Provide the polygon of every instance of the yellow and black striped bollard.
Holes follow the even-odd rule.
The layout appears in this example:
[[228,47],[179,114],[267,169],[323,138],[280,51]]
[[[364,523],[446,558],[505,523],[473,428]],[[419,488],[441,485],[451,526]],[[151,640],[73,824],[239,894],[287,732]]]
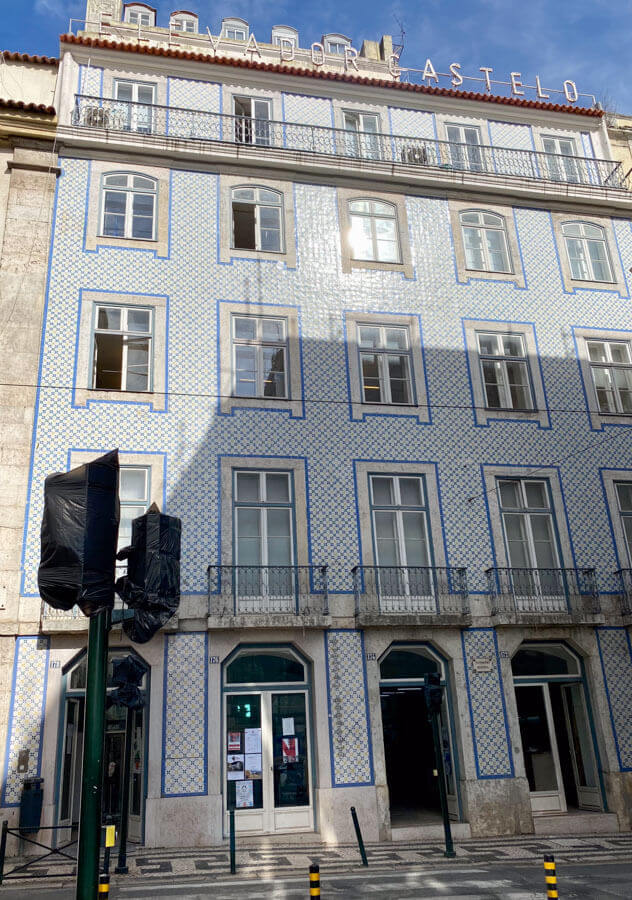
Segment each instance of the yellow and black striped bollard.
[[556,900],[559,896],[557,886],[557,881],[554,857],[553,855],[545,855],[544,858],[545,880],[547,888],[547,897],[551,900]]
[[98,892],[99,898],[103,897],[106,898],[109,896],[109,892],[110,882],[109,874],[102,873],[99,876]]
[[316,897],[321,898],[320,884],[319,865],[314,864],[309,867],[310,890],[309,894],[310,898]]

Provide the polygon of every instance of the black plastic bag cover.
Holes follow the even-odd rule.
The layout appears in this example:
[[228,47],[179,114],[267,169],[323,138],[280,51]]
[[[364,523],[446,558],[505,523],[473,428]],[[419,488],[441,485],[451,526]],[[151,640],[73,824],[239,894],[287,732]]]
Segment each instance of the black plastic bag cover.
[[113,705],[122,705],[131,709],[141,709],[145,704],[144,696],[139,687],[146,672],[145,666],[134,656],[130,654],[122,658],[114,658],[113,665],[112,682],[117,688],[108,694],[106,701],[107,708]]
[[50,475],[45,480],[44,510],[41,531],[41,556],[38,574],[38,583],[41,597],[54,608],[68,611],[77,603],[86,616],[92,616],[104,609],[112,609],[114,600],[115,559],[119,521],[118,478],[119,472],[118,451],[114,450],[100,458],[67,472]]
[[180,599],[180,563],[181,519],[161,514],[156,504],[152,504],[147,513],[132,521],[132,545],[118,552],[118,559],[128,558],[128,573],[116,581],[116,589],[126,604],[134,610],[134,619],[123,620],[123,628],[127,636],[136,643],[146,643],[168,621],[178,608]]

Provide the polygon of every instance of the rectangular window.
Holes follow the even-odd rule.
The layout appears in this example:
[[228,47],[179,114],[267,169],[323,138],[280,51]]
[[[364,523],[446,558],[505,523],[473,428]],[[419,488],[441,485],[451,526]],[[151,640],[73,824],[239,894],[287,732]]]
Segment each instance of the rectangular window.
[[580,174],[576,157],[577,153],[574,140],[569,138],[543,137],[541,142],[546,155],[548,176],[551,180],[574,183],[581,181]]
[[152,18],[149,12],[132,11],[134,10],[128,12],[128,21],[130,24],[139,25],[142,27],[150,27],[152,24]]
[[632,361],[629,342],[620,341],[609,341],[587,340],[587,345],[593,381],[600,412],[607,414],[632,415]]
[[486,401],[486,408],[492,409],[534,410],[531,388],[527,356],[523,336],[518,334],[486,333],[477,332],[477,337],[480,365]]
[[289,399],[287,372],[288,372],[288,352],[287,323],[285,319],[267,317],[241,316],[233,315],[232,320],[233,364],[233,395],[238,397],[271,398]]
[[153,106],[155,102],[155,86],[151,84],[129,81],[114,81],[115,99],[121,101],[119,113],[122,118],[119,127],[123,130],[145,133],[151,133],[153,129],[153,121],[154,113]]
[[626,547],[628,560],[627,561],[628,565],[632,565],[632,482],[616,482],[615,486],[619,516]]
[[480,129],[476,126],[470,126],[447,124],[446,131],[449,147],[449,163],[456,168],[482,172],[484,168],[481,148]]
[[370,476],[370,490],[371,510],[380,595],[387,598],[416,597],[429,597],[433,594],[427,503],[423,476],[402,476],[375,474]]
[[93,371],[92,388],[102,390],[109,390],[143,392],[151,390],[152,339],[153,314],[151,309],[136,306],[132,307],[110,306],[98,304],[95,308],[93,355]]
[[235,40],[246,41],[246,34],[245,30],[237,28],[231,27],[226,27],[225,31],[225,35],[226,39],[231,40]]
[[388,404],[409,405],[413,403],[411,368],[411,355],[408,328],[367,324],[358,324],[357,339],[359,351],[363,402],[373,404]]
[[271,142],[271,128],[270,124],[271,114],[271,102],[265,99],[242,97],[233,97],[233,104],[235,131],[235,142],[240,143],[268,146]]
[[292,570],[294,556],[293,537],[293,490],[291,473],[286,471],[268,471],[234,470],[233,497],[235,545],[235,562],[237,567],[237,590],[240,601],[265,598],[280,601],[291,600],[294,595],[294,582]]
[[[120,519],[117,550],[127,546],[131,543],[132,533],[132,521],[141,516],[147,511],[150,501],[150,468],[143,466],[131,466],[121,465],[119,479]],[[117,562],[117,574],[121,574],[121,570],[126,570],[127,562]]]
[[372,159],[380,159],[379,130],[379,117],[375,114],[369,114],[352,111],[343,111],[343,122],[345,133],[345,146],[347,155]]

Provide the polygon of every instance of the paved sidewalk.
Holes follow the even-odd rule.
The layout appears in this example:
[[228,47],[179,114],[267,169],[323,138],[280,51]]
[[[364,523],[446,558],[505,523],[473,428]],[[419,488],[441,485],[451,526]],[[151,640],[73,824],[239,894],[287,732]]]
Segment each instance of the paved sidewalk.
[[[128,856],[129,874],[125,876],[112,875],[112,885],[151,884],[154,880],[163,885],[172,880],[180,882],[187,879],[198,881],[208,878],[216,883],[235,879],[303,876],[311,863],[318,863],[323,874],[356,873],[362,864],[356,844],[326,845],[315,841],[282,845],[262,837],[258,843],[249,837],[249,847],[237,850],[237,876],[230,876],[228,847],[180,849],[133,849]],[[464,840],[456,842],[457,861],[444,859],[442,842],[434,841],[422,845],[418,842],[392,842],[366,845],[371,873],[401,868],[432,869],[453,865],[519,865],[541,861],[544,853],[553,853],[557,863],[629,863],[632,858],[632,833],[594,836],[530,836]],[[69,885],[75,875],[72,861],[50,857],[29,869],[41,877],[24,881],[7,879],[4,884],[17,887],[22,884],[29,889]],[[9,857],[5,865],[5,879],[16,865],[24,861]],[[111,872],[117,861],[114,853]]]

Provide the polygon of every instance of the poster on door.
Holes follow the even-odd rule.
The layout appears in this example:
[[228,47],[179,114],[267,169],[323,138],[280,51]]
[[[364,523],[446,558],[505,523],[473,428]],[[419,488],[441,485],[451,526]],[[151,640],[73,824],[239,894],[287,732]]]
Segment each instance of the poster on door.
[[246,728],[244,732],[244,752],[248,754],[256,754],[262,752],[261,735],[261,728]]
[[298,760],[298,739],[295,737],[284,737],[282,740],[282,751],[283,763],[296,763]]
[[259,780],[262,778],[262,754],[245,754],[245,778]]
[[227,754],[227,781],[236,781],[244,779],[244,754]]
[[239,753],[241,750],[241,732],[228,732],[228,744],[227,749],[228,753]]
[[253,782],[248,780],[239,781],[235,786],[235,805],[237,809],[250,808],[254,807],[253,792]]

